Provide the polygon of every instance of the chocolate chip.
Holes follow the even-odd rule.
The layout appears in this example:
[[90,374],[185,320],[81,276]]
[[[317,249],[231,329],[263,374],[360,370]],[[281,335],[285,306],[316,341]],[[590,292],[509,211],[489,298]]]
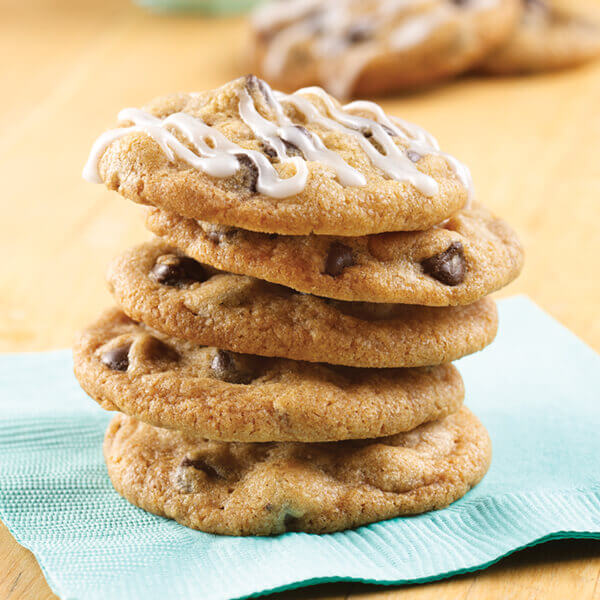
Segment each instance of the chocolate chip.
[[259,172],[257,167],[253,160],[246,154],[239,153],[234,155],[237,159],[240,166],[236,176],[241,186],[249,190],[254,193],[256,193]]
[[351,44],[356,43],[360,43],[372,39],[374,35],[374,29],[371,24],[362,22],[358,22],[347,29],[345,36],[346,40]]
[[247,384],[255,378],[253,373],[244,365],[234,353],[229,352],[218,349],[211,363],[211,367],[213,374],[216,378],[229,383],[242,384]]
[[310,132],[306,127],[299,125],[294,125],[293,128],[299,131],[305,135],[310,138],[312,137]]
[[197,470],[204,472],[208,477],[215,478],[221,478],[220,473],[213,467],[201,458],[193,459],[189,457],[185,457],[182,461],[180,466],[184,468],[191,467]]
[[417,163],[422,157],[421,155],[413,150],[409,149],[406,154],[410,161]]
[[462,243],[457,241],[452,243],[445,251],[438,254],[423,261],[421,264],[425,273],[444,284],[450,286],[454,286],[463,282],[466,272],[466,263],[464,255],[464,249]]
[[[391,137],[397,137],[397,134],[390,128],[384,124],[382,123],[378,123],[383,130]],[[367,127],[361,130],[361,132],[366,138],[370,138],[373,136],[373,132],[371,128]]]
[[159,283],[165,285],[177,285],[183,278],[183,274],[178,265],[156,263],[150,273],[150,278]]
[[251,93],[257,90],[264,96],[268,98],[269,94],[268,86],[265,81],[253,74],[247,74],[246,77],[246,83],[245,83],[247,90]]
[[299,157],[304,158],[304,155],[301,149],[293,143],[285,140],[282,140],[285,146],[286,152],[287,155],[293,157]]
[[331,276],[335,277],[341,274],[345,268],[355,264],[353,256],[353,252],[351,248],[335,241],[331,246],[325,261],[325,273]]
[[[374,136],[372,129],[369,127],[361,129],[361,132],[365,138],[369,141],[378,152],[382,154],[386,154],[386,153],[383,147]],[[391,137],[397,137],[394,131],[385,125],[380,123],[380,125],[385,132]]]
[[181,264],[186,275],[188,279],[200,282],[206,280],[207,275],[205,270],[202,264],[195,260],[189,257],[181,257]]
[[284,517],[283,524],[285,531],[298,531],[299,523],[300,519],[289,513],[286,513]]
[[110,369],[117,371],[127,371],[129,364],[128,354],[132,343],[128,343],[114,348],[103,353],[101,357],[101,362]]
[[216,225],[207,226],[204,230],[206,235],[209,240],[217,244],[221,242],[231,236],[236,231],[232,227],[231,229],[223,227]]
[[161,262],[156,262],[150,273],[150,278],[163,285],[174,286],[178,286],[193,281],[205,281],[207,277],[204,267],[198,262],[191,258],[183,256],[168,255],[160,258]]
[[278,158],[277,152],[275,148],[269,143],[265,141],[261,141],[261,151],[272,160],[277,160]]
[[[272,162],[277,162],[279,159],[276,149],[269,143],[265,141],[261,141],[261,150],[264,154],[270,158]],[[284,145],[287,156],[298,156],[304,158],[304,155],[300,148],[291,142],[281,139],[281,140]]]

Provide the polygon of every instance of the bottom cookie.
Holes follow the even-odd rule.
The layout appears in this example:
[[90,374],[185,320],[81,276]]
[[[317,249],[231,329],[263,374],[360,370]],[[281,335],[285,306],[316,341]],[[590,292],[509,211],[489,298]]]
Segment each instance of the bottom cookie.
[[110,478],[117,491],[132,503],[150,512],[174,519],[186,526],[212,533],[231,535],[270,535],[293,531],[328,533],[399,516],[415,514],[444,507],[461,497],[484,477],[491,461],[491,443],[486,430],[471,412],[464,407],[442,420],[423,425],[409,432],[381,439],[314,444],[298,443],[229,443],[208,441],[178,432],[154,427],[120,414],[110,424],[105,437],[104,452]]

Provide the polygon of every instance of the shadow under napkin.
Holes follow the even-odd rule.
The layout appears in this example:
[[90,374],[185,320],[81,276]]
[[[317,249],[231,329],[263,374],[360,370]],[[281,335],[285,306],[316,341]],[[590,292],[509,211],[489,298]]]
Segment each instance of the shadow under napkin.
[[100,452],[104,429],[111,417],[83,394],[73,376],[70,351],[0,356],[0,517],[18,541],[35,554],[53,591],[66,600],[119,600],[176,598],[226,600],[328,581],[351,580],[388,584],[433,580],[484,567],[517,549],[550,539],[600,536],[600,357],[524,297],[500,301],[500,331],[496,342],[484,351],[457,362],[466,382],[467,402],[489,430],[494,446],[493,466],[481,484],[447,509],[414,517],[401,518],[326,536],[292,533],[273,538],[230,538],[196,532],[131,506],[112,489]]

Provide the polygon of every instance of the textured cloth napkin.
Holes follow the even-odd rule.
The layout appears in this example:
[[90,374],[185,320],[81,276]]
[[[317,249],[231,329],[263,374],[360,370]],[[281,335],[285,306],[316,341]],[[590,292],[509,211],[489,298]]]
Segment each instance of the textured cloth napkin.
[[450,508],[420,516],[396,519],[345,532],[321,536],[293,533],[271,538],[229,538],[193,531],[129,505],[111,487],[102,458],[101,447],[104,429],[111,417],[83,394],[72,375],[70,351],[0,356],[0,517],[19,542],[34,552],[53,591],[65,600],[233,599],[327,581],[354,580],[386,584],[426,581],[485,567],[514,550],[553,538],[600,537],[600,357],[523,297],[500,302],[500,334],[486,351],[459,361],[467,392],[466,401],[490,431],[494,447],[493,465],[482,483]]

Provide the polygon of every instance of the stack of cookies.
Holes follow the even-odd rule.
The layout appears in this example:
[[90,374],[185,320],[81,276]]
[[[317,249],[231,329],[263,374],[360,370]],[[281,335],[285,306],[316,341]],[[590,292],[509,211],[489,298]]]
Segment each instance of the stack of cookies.
[[133,504],[202,531],[234,535],[270,535],[289,531],[332,532],[379,520],[441,508],[462,496],[483,477],[490,463],[491,443],[481,423],[463,404],[463,382],[451,361],[484,348],[496,336],[496,306],[486,295],[513,280],[522,266],[522,249],[510,227],[473,201],[469,172],[459,161],[441,151],[435,140],[421,128],[389,116],[371,101],[342,105],[317,87],[283,95],[252,75],[207,92],[163,97],[142,109],[122,110],[119,128],[104,133],[94,145],[84,175],[147,207],[146,225],[158,237],[124,253],[111,264],[107,282],[119,308],[110,309],[80,335],[74,350],[76,376],[87,393],[106,409],[120,411],[108,428],[103,451],[114,487]]
[[339,97],[381,94],[434,84],[468,71],[491,74],[519,74],[553,70],[582,64],[600,54],[600,26],[587,16],[574,12],[562,0],[328,0],[288,0],[265,3],[257,11],[252,21],[253,68],[274,85],[288,90],[307,85],[321,85],[331,93]]

